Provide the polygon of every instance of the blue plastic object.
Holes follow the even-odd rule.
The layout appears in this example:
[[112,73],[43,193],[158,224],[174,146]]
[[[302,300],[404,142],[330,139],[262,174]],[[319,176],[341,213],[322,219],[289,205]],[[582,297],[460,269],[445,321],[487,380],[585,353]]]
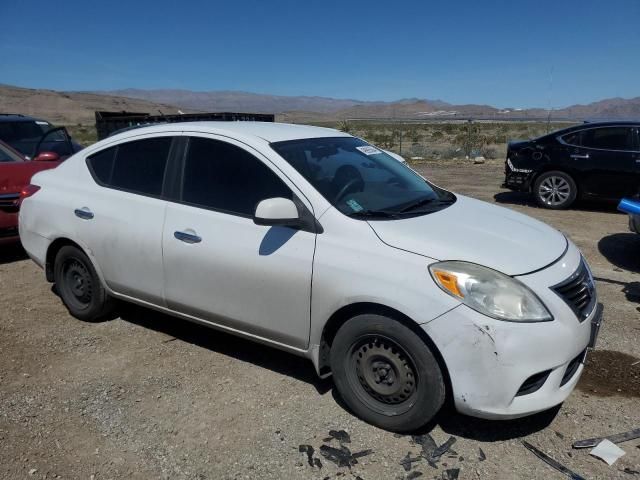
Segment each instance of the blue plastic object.
[[624,198],[620,202],[618,206],[618,210],[629,214],[636,215],[640,215],[640,200],[636,200]]

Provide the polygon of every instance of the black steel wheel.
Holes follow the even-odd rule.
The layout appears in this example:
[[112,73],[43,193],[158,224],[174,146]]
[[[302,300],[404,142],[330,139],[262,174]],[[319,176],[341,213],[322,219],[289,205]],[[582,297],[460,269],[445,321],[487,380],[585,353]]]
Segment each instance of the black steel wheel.
[[429,346],[415,331],[393,319],[380,315],[366,314],[354,317],[340,327],[331,346],[331,364],[335,384],[343,400],[352,411],[362,419],[387,430],[402,432],[414,431],[428,423],[437,413],[444,402],[445,394],[444,380],[440,367]]
[[79,248],[72,246],[63,246],[57,254],[54,265],[54,280],[59,294],[70,314],[79,319],[87,321],[96,321],[104,319],[113,308],[113,300],[109,297],[88,257]]

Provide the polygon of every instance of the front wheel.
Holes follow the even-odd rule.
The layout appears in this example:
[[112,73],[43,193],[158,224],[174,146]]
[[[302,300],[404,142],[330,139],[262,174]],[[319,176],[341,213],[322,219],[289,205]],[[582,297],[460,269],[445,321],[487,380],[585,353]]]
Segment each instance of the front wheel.
[[577,187],[575,182],[571,176],[561,171],[550,171],[542,174],[538,177],[534,183],[533,193],[538,204],[543,207],[551,209],[564,209],[569,207],[575,200],[577,196]]
[[54,279],[59,295],[71,315],[81,320],[88,321],[96,321],[103,320],[112,311],[114,303],[113,299],[109,297],[88,257],[79,248],[72,246],[63,246],[56,256],[54,266]]
[[343,400],[354,413],[367,422],[388,430],[398,432],[415,431],[433,419],[444,403],[445,395],[444,379],[437,361],[427,344],[413,331],[395,320],[381,315],[366,314],[354,317],[341,326],[336,335],[331,348],[331,365],[335,384]]

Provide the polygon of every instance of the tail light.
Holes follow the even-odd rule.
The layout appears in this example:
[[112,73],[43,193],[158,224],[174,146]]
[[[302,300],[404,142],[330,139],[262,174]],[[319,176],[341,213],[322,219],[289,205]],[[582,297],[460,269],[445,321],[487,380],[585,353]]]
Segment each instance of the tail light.
[[40,190],[40,186],[29,184],[22,188],[19,199],[18,204],[19,206],[24,200],[24,199],[28,198],[32,196],[38,191]]

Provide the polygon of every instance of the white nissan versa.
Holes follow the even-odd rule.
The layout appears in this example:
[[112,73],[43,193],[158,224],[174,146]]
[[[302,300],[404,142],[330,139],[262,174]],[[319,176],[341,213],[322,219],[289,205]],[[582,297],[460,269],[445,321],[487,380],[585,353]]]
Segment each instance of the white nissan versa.
[[341,396],[354,413],[371,423],[393,431],[412,431],[424,425],[438,412],[448,393],[459,412],[486,418],[513,418],[544,410],[564,402],[580,378],[587,349],[594,344],[601,316],[590,270],[576,246],[557,230],[521,214],[443,190],[367,142],[336,130],[296,125],[244,122],[203,122],[144,127],[113,136],[79,152],[57,168],[37,174],[25,192],[20,212],[20,237],[30,257],[47,272],[72,316],[91,322],[105,317],[117,299],[133,302],[309,357],[322,377],[331,374]]

